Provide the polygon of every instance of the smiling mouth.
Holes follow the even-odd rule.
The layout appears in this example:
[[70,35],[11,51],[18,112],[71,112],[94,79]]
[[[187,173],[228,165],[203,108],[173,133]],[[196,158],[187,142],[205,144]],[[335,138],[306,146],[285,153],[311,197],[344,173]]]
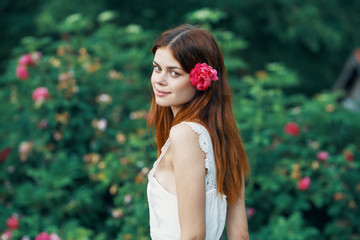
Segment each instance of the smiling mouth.
[[161,91],[157,89],[154,87],[154,90],[156,91],[154,91],[156,95],[162,97],[160,96],[165,96],[171,93],[169,92]]

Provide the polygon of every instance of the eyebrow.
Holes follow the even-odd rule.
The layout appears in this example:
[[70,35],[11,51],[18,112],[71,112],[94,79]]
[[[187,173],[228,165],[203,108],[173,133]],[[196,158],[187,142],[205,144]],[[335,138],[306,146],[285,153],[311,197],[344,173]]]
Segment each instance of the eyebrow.
[[[183,70],[179,67],[175,66],[166,66],[166,68],[172,70],[172,69],[176,69]],[[161,66],[155,61],[153,61],[154,64],[158,66]]]

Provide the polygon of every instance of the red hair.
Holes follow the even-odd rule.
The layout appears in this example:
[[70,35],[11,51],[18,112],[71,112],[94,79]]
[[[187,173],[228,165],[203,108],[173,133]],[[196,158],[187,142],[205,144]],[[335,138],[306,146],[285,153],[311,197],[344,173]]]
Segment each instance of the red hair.
[[162,107],[156,104],[154,94],[153,95],[149,114],[148,123],[149,128],[153,128],[156,134],[158,150],[158,155],[169,136],[171,127],[184,121],[198,122],[205,126],[209,132],[211,137],[214,150],[215,159],[217,174],[217,192],[227,195],[227,200],[229,204],[235,204],[240,197],[245,177],[249,174],[249,166],[247,157],[237,128],[232,109],[231,97],[230,89],[227,82],[224,63],[222,53],[214,37],[208,31],[189,25],[182,25],[178,27],[164,32],[156,41],[152,49],[154,55],[159,47],[168,47],[185,72],[190,73],[191,69],[198,63],[206,63],[217,70],[219,80],[213,82],[207,91],[197,91],[194,98],[183,106],[174,117],[170,107]]

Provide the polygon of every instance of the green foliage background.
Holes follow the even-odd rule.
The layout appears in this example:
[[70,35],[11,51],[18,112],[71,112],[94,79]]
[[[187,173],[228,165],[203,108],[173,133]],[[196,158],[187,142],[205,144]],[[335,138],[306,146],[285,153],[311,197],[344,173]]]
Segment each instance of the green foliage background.
[[249,65],[245,72],[252,73],[262,68],[264,63],[275,62],[283,62],[299,74],[301,80],[298,86],[289,91],[293,92],[300,91],[310,95],[332,86],[349,54],[354,48],[359,46],[360,36],[358,29],[360,22],[357,11],[360,7],[360,2],[355,0],[342,1],[338,0],[328,1],[313,1],[309,0],[301,1],[292,0],[288,1],[276,0],[266,1],[262,0],[248,1],[226,0],[220,1],[198,0],[187,0],[182,2],[161,0],[153,1],[137,0],[129,2],[125,1],[103,0],[87,1],[83,0],[69,1],[53,0],[49,1],[41,0],[26,0],[20,2],[5,0],[0,4],[1,19],[0,25],[3,30],[0,53],[2,72],[6,67],[7,58],[11,55],[10,49],[16,46],[21,38],[25,36],[41,36],[48,35],[57,36],[64,26],[60,24],[67,16],[77,13],[83,14],[83,31],[90,31],[98,26],[95,20],[102,11],[111,10],[116,16],[112,21],[119,26],[126,26],[130,24],[138,24],[147,29],[152,29],[160,32],[168,28],[189,20],[188,14],[197,10],[209,8],[221,11],[220,15],[208,17],[206,11],[198,14],[200,21],[210,22],[215,26],[222,29],[229,29],[246,40],[249,46],[241,55]]
[[[169,27],[185,22],[198,24],[214,33],[223,51],[233,93],[234,113],[248,153],[252,170],[247,186],[247,201],[251,239],[360,239],[360,231],[358,222],[360,197],[359,155],[360,137],[359,114],[347,111],[340,103],[342,93],[327,92],[335,80],[349,52],[359,44],[360,37],[356,27],[360,22],[356,12],[359,2],[321,1],[188,1],[181,3],[165,1],[74,1],[70,2],[30,0],[19,2],[3,1],[0,6],[2,14],[0,23],[4,32],[0,54],[2,58],[0,82],[0,152],[10,148],[10,154],[0,159],[0,232],[6,230],[6,220],[14,213],[19,220],[19,229],[12,231],[14,240],[27,236],[33,239],[41,232],[55,232],[63,239],[149,239],[148,208],[146,198],[147,173],[156,157],[154,140],[149,138],[145,120],[150,101],[151,47],[158,34]],[[29,66],[29,79],[20,81],[14,74],[19,59],[23,54],[41,51],[44,56],[33,66]],[[37,87],[47,87],[51,97],[41,103],[33,101],[32,94]],[[299,135],[287,135],[283,127],[290,122],[298,123]],[[304,176],[311,179],[310,187],[304,191],[298,190],[298,183]],[[317,153],[324,150],[330,155],[326,161],[317,160]]]

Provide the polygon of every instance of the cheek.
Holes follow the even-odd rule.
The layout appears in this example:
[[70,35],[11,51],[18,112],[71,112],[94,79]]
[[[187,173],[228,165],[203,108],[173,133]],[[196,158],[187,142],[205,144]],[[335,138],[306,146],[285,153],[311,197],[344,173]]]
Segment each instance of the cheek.
[[153,71],[150,79],[153,86],[154,83],[155,81],[155,75]]
[[195,88],[191,88],[193,89],[189,92],[191,93],[189,94],[191,99],[193,99],[195,95],[197,90]]
[[181,90],[182,94],[185,98],[189,99],[189,100],[193,98],[196,92],[196,88],[192,85],[190,81],[188,82],[187,82],[181,86]]

